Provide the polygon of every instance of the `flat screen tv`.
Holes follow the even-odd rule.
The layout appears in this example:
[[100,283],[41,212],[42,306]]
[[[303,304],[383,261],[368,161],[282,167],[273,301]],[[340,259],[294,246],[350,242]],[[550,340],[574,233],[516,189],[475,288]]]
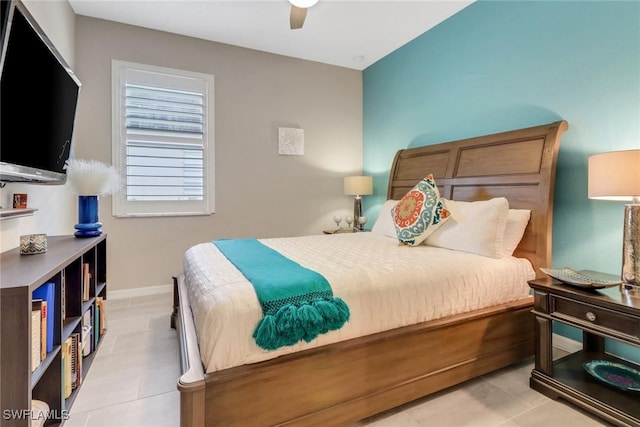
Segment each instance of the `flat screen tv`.
[[64,184],[66,180],[65,162],[69,159],[73,133],[80,82],[28,11],[22,2],[13,0],[9,2],[3,0],[1,6],[2,14],[0,18],[3,27],[0,36],[2,50],[0,61],[0,182],[26,182],[56,184]]

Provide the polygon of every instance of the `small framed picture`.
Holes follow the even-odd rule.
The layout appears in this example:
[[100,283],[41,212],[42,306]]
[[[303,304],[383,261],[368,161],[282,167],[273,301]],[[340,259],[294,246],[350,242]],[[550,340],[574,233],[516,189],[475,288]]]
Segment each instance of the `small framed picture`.
[[19,209],[23,209],[27,208],[27,194],[23,193],[14,193],[13,196],[13,208]]
[[290,128],[278,127],[278,155],[299,156],[304,156],[304,130],[297,128]]

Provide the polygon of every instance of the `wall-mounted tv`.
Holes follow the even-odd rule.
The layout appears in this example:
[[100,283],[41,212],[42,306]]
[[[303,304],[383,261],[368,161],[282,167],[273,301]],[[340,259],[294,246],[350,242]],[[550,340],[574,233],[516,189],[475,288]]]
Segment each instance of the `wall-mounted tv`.
[[80,83],[76,76],[23,4],[15,0],[9,2],[2,0],[0,22],[3,26],[0,38],[2,51],[0,61],[0,182],[26,182],[56,184],[64,184],[66,180],[65,164],[70,154]]

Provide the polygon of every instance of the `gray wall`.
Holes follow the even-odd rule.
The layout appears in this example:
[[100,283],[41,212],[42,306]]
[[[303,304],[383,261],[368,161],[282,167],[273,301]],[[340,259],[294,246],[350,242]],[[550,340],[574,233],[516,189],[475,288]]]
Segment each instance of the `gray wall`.
[[[111,60],[115,59],[213,74],[215,78],[215,215],[199,217],[116,218],[111,215],[111,197],[100,198],[100,218],[109,237],[108,261],[110,290],[122,290],[170,283],[171,275],[181,271],[183,254],[189,246],[221,237],[264,237],[318,234],[331,226],[334,213],[348,214],[353,200],[342,194],[342,177],[362,171],[362,72],[116,23],[79,16],[76,20],[75,70],[83,85],[80,100],[75,139],[75,156],[111,163]],[[277,156],[277,130],[278,126],[303,128],[305,135],[305,156]]]

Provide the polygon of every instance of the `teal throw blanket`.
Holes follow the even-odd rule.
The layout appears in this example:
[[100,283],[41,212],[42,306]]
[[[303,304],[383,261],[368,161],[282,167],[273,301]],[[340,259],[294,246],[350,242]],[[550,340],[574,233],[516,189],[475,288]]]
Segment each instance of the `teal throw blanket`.
[[263,317],[252,334],[258,346],[268,350],[274,350],[280,347],[294,344],[301,340],[309,342],[320,334],[341,328],[350,317],[349,308],[343,300],[334,296],[330,285],[326,279],[318,273],[302,266],[263,244],[256,239],[231,239],[212,241],[222,253],[252,284],[262,308]]

